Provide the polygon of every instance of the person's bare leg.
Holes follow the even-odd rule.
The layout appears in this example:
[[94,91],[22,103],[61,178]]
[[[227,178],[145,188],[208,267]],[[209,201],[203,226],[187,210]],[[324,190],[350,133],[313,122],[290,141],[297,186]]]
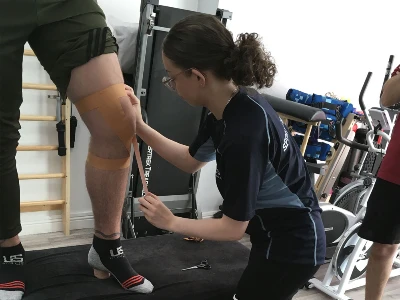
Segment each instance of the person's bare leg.
[[[152,292],[153,287],[151,283],[132,269],[124,255],[120,242],[121,217],[129,171],[129,167],[112,170],[95,166],[86,162],[86,185],[92,203],[95,225],[95,234],[92,248],[89,254],[89,263],[94,267],[96,277],[101,278],[108,277],[110,272],[124,288],[144,293]],[[116,54],[104,54],[73,70],[67,93],[70,100],[75,104],[86,97],[115,85],[123,83],[123,77]],[[111,161],[121,159],[126,159],[130,157],[130,149],[111,127],[110,120],[106,120],[107,116],[98,109],[92,109],[80,115],[90,132],[91,136],[89,148],[89,152],[96,157]],[[123,111],[124,117],[133,138],[135,134],[136,120],[129,97],[125,94],[118,100],[120,105],[119,109]],[[115,101],[114,98],[108,101]]]
[[394,256],[398,248],[398,245],[389,245],[374,243],[371,249],[371,253],[368,262],[366,277],[366,293],[365,300],[378,300],[382,299],[383,293],[391,272],[393,263]]
[[[95,225],[95,234],[99,237],[107,239],[114,239],[120,237],[120,225],[123,202],[128,174],[128,169],[112,171],[97,169],[86,163],[86,183],[89,195],[92,202]],[[69,99],[74,103],[85,97],[115,84],[123,82],[123,78],[121,73],[116,55],[112,54],[107,54],[93,59],[86,64],[73,70],[70,83],[67,92]],[[81,116],[91,134],[89,151],[97,156],[112,159],[122,158],[129,155],[123,144],[105,121],[101,115],[96,109]],[[128,104],[129,100],[127,97],[126,101]]]
[[8,247],[12,247],[17,245],[21,242],[18,235],[12,238],[4,240],[0,240],[0,247],[4,247],[4,248]]

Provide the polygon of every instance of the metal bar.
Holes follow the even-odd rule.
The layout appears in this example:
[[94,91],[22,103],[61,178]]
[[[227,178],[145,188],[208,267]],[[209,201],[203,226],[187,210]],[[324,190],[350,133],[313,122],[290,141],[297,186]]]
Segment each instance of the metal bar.
[[45,116],[27,115],[21,115],[20,118],[21,121],[56,121],[56,117],[54,116]]
[[337,291],[334,287],[330,286],[324,286],[321,282],[316,279],[311,279],[309,282],[313,284],[315,288],[316,288],[327,295],[335,299],[340,300],[350,300],[352,299],[344,295],[339,295]]
[[53,174],[23,174],[19,175],[19,180],[24,180],[41,179],[48,179],[61,178],[65,178],[66,175],[63,173],[55,173]]
[[136,95],[140,98],[142,88],[143,76],[143,72],[144,70],[146,53],[148,36],[147,31],[147,22],[150,18],[153,7],[151,4],[147,4],[141,17],[141,21],[140,28],[141,28],[140,35],[140,44],[138,56],[138,60],[136,74],[135,85],[134,90]]
[[58,148],[58,146],[54,145],[36,145],[34,146],[19,146],[17,147],[17,151],[50,151],[57,150]]
[[36,56],[34,52],[32,51],[34,50],[26,49],[24,51],[24,56]]
[[22,86],[23,89],[41,90],[48,90],[57,91],[57,87],[54,85],[35,84],[31,83],[23,83]]
[[168,32],[170,31],[170,28],[163,27],[157,26],[153,26],[152,29],[157,31],[161,31]]
[[45,200],[43,201],[22,202],[20,204],[20,208],[21,212],[30,212],[45,211],[56,210],[60,210],[65,203],[65,200]]
[[[145,66],[146,53],[148,37],[147,30],[147,21],[149,20],[154,7],[152,4],[143,2],[142,3],[143,9],[141,9],[142,13],[140,17],[140,30],[138,36],[138,49],[135,74],[134,89],[136,95],[140,99],[142,92],[143,75]],[[127,201],[126,199],[129,199],[130,187],[130,175],[128,178],[128,183],[126,186],[125,195],[125,201]],[[133,159],[134,151],[131,151],[130,156],[129,174],[132,174],[132,163]],[[131,208],[133,214],[133,202]],[[131,219],[135,218],[132,214]],[[131,143],[131,150],[133,148]],[[131,196],[134,197],[134,195]]]

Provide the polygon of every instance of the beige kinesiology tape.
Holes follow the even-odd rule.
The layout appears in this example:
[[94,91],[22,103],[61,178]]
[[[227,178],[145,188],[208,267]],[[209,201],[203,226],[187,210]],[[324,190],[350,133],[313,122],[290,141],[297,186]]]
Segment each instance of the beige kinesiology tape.
[[[104,119],[107,124],[120,139],[123,143],[129,154],[131,151],[131,145],[134,134],[132,131],[132,124],[129,124],[132,120],[128,118],[124,112],[120,100],[121,97],[127,97],[124,84],[116,84],[79,100],[75,105],[81,116],[87,112],[96,109]],[[94,167],[106,170],[115,170],[128,168],[130,163],[130,155],[126,158],[118,159],[106,159],[96,156],[89,152],[88,155],[87,162]]]

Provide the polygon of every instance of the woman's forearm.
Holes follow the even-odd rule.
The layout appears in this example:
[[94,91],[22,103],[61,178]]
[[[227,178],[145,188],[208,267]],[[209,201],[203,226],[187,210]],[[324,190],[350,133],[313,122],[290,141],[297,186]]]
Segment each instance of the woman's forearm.
[[137,135],[160,156],[178,168],[188,173],[192,173],[196,171],[202,165],[189,155],[189,147],[185,145],[176,142],[172,140],[167,138],[146,124],[143,123],[137,126]]
[[177,217],[176,216],[174,220],[171,224],[171,228],[166,229],[183,235],[196,237],[201,238],[208,240],[223,241],[236,241],[242,238],[247,227],[248,222],[240,222],[232,220],[229,220],[225,217],[218,219],[200,219],[200,220]]

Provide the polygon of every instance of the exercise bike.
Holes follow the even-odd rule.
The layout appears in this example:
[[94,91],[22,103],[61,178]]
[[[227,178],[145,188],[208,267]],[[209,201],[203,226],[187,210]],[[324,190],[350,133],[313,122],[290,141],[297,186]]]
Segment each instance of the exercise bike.
[[[316,288],[335,299],[342,300],[351,300],[345,295],[345,291],[365,285],[365,278],[362,278],[365,274],[372,242],[362,239],[358,236],[358,232],[365,214],[368,200],[374,186],[376,179],[371,176],[367,176],[360,179],[346,190],[348,191],[358,185],[363,185],[363,189],[358,195],[358,200],[356,208],[353,212],[348,211],[344,212],[336,206],[330,203],[321,203],[321,207],[323,211],[322,216],[327,237],[327,244],[332,242],[332,237],[340,236],[338,243],[323,280],[321,281],[314,278],[309,281],[305,288]],[[362,88],[359,99],[360,105],[366,119],[367,125],[369,130],[366,137],[367,145],[354,142],[342,137],[342,129],[340,121],[336,124],[336,133],[338,141],[350,147],[364,151],[384,156],[387,150],[383,148],[377,148],[374,143],[374,138],[377,136],[386,141],[386,145],[390,142],[391,134],[394,124],[390,119],[388,112],[384,109],[375,107],[366,111],[363,99],[363,95],[372,74],[373,73],[369,72]],[[336,234],[329,236],[330,230],[330,224],[335,224],[335,221],[341,222],[341,226],[336,227]],[[393,270],[390,277],[394,277],[400,275],[400,268]],[[400,267],[400,261],[397,254],[394,260],[394,266]],[[339,280],[339,284],[335,286],[330,285],[335,276]],[[339,216],[339,219],[335,220],[333,215]],[[338,229],[344,228],[344,232]],[[339,212],[343,213],[342,217]]]
[[[368,154],[378,152],[381,154],[382,150],[375,147],[370,152],[367,144],[362,146],[363,154],[356,173],[358,179],[343,187],[337,194],[333,202],[319,202],[322,212],[321,216],[325,228],[327,253],[335,251],[336,248],[346,232],[361,220],[364,217],[359,213],[361,201],[365,197],[368,190],[374,183],[374,177],[370,174],[366,174],[360,175],[363,164]],[[389,131],[389,135],[394,124],[391,122],[387,112],[383,109],[373,107],[367,111],[363,99],[364,94],[372,73],[369,73],[364,83],[359,96],[359,103],[364,115],[366,125],[370,130],[367,134],[367,140],[373,139],[373,133],[379,129],[384,133],[383,131]],[[337,130],[342,128],[342,124],[339,120],[336,126]],[[346,140],[343,144],[352,146]],[[327,261],[333,258],[328,255]]]

